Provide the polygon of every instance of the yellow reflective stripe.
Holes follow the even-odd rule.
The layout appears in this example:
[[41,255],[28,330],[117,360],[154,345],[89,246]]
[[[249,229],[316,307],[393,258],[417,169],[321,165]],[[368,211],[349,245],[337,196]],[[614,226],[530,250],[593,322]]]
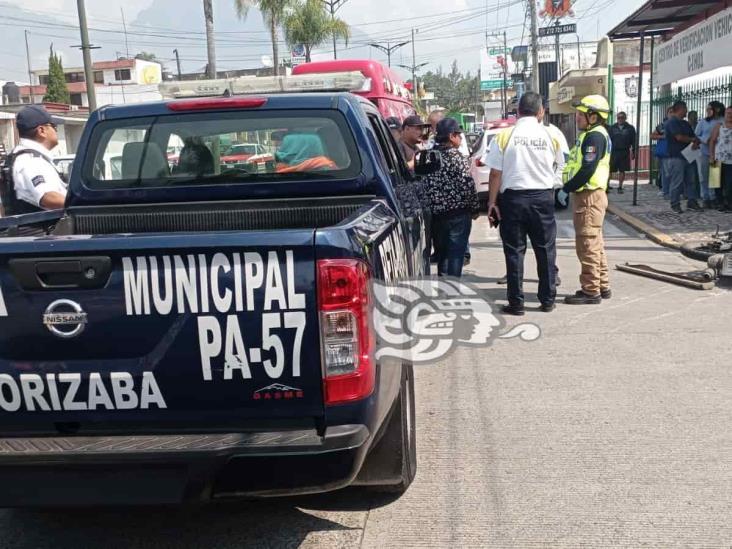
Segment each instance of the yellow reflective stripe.
[[505,150],[509,144],[510,138],[514,130],[512,127],[511,129],[507,129],[502,131],[497,135],[496,140],[501,152],[505,152]]

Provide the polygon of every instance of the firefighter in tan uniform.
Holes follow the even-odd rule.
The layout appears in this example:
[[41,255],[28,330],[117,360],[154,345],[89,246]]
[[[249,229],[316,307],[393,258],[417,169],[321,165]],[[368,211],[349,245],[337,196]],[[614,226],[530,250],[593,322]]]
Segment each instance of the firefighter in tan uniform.
[[577,128],[581,130],[575,146],[571,151],[563,172],[564,192],[573,193],[573,213],[576,241],[576,250],[581,266],[580,289],[576,294],[565,298],[565,303],[573,305],[598,304],[612,296],[609,284],[608,266],[604,246],[603,225],[608,203],[606,191],[609,183],[610,167],[611,143],[608,132],[604,125],[608,118],[610,110],[608,101],[600,95],[590,95],[575,103]]

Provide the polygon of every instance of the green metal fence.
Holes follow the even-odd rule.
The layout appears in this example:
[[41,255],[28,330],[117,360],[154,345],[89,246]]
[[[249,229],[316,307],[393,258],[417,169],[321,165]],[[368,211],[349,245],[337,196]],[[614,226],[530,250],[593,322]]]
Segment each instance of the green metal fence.
[[[686,102],[690,113],[696,112],[699,119],[705,118],[706,106],[712,101],[719,101],[727,106],[732,106],[732,75],[726,75],[706,80],[701,80],[682,86],[672,88],[671,92],[654,97],[651,103],[651,109],[652,113],[649,131],[653,131],[658,124],[662,122],[669,107],[677,100],[682,100]],[[651,179],[654,180],[657,174],[657,160],[654,156],[651,166]]]

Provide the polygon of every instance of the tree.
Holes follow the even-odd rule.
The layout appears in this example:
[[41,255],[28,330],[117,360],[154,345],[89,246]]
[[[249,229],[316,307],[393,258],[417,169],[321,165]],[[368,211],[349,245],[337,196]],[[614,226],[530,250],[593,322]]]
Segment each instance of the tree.
[[217,77],[216,64],[214,33],[213,10],[212,0],[203,0],[203,4],[205,20],[207,47],[207,54],[208,62],[206,67],[207,77],[213,79]]
[[294,7],[284,21],[285,38],[290,48],[300,45],[304,46],[306,62],[310,62],[312,50],[327,40],[332,37],[344,39],[347,45],[350,35],[350,28],[342,19],[331,17],[321,0],[305,0],[305,2]]
[[[54,51],[51,44],[49,59],[48,80],[46,92],[43,98],[43,102],[70,104],[70,96],[65,77],[61,60]],[[88,85],[93,85],[93,83],[88,83]]]
[[158,62],[158,60],[155,54],[150,52],[142,51],[135,56],[136,59],[138,59],[151,62]]
[[275,76],[279,75],[279,62],[278,31],[286,15],[288,8],[294,5],[294,0],[234,0],[238,15],[241,19],[245,19],[248,14],[250,8],[255,7],[261,12],[265,22],[269,29],[272,46],[274,70]]
[[470,72],[463,74],[459,69],[456,62],[452,62],[450,73],[445,74],[441,67],[435,72],[430,71],[423,75],[422,79],[425,89],[435,94],[435,103],[445,106],[448,112],[481,112],[481,93],[479,89],[479,80],[477,76],[473,76]]

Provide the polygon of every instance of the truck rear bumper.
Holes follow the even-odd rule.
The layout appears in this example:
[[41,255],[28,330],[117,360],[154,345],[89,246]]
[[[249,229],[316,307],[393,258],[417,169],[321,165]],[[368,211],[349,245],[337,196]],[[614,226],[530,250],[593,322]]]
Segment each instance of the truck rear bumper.
[[357,475],[367,451],[369,432],[365,425],[344,425],[329,428],[321,438],[314,430],[221,434],[30,438],[0,438],[0,506],[130,505],[139,504],[171,504],[237,497],[281,496],[328,491],[348,486]]

